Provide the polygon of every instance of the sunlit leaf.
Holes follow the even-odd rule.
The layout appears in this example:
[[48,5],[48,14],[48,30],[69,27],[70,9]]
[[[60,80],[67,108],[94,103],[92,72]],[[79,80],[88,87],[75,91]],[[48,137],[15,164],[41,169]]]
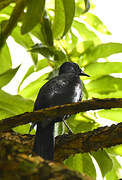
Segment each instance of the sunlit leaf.
[[106,180],[116,180],[120,179],[118,171],[121,167],[120,165],[114,156],[111,156],[111,158],[113,162],[113,167],[111,171],[107,173],[106,178]]
[[36,80],[32,82],[19,92],[19,94],[23,96],[24,98],[28,98],[34,100],[36,99],[34,98],[36,98],[39,91],[42,86],[47,82],[46,78],[48,77],[48,73],[41,76],[41,77]]
[[107,149],[107,152],[113,155],[117,155],[122,156],[122,143],[121,145],[117,145]]
[[63,1],[61,0],[55,0],[55,14],[53,26],[53,37],[56,39],[60,38],[63,34],[65,27],[65,14],[64,10]]
[[20,88],[22,84],[27,77],[30,77],[28,76],[34,72],[36,72],[48,66],[48,60],[47,59],[43,59],[39,61],[36,68],[35,69],[34,65],[31,66],[26,73],[23,78],[20,84],[19,83],[18,92],[20,91]]
[[81,173],[84,173],[96,179],[96,171],[94,165],[90,156],[88,156],[90,155],[85,153],[83,154],[77,154],[74,156],[70,156],[66,161],[65,159],[64,164],[68,166],[68,167]]
[[3,15],[9,15],[7,16],[11,15],[11,13],[13,9],[14,8],[10,5],[6,7],[3,9],[1,9],[2,4],[1,3],[5,4],[4,3],[4,1],[1,1],[0,4],[0,14]]
[[34,43],[31,38],[29,34],[26,34],[22,35],[20,31],[20,27],[18,26],[16,26],[16,29],[15,27],[11,35],[17,43],[24,47],[24,48],[28,48],[27,49],[34,45]]
[[92,31],[87,28],[86,25],[80,22],[76,21],[74,21],[73,24],[73,26],[78,32],[83,39],[83,40],[87,41],[90,40],[88,41],[93,41],[96,45],[101,43],[101,42],[98,36]]
[[85,53],[88,49],[93,47],[94,45],[93,41],[82,41],[84,42],[77,43],[77,50],[80,54]]
[[29,133],[30,125],[29,124],[25,124],[25,125],[18,126],[12,129],[16,132],[22,134],[28,134]]
[[90,91],[92,92],[88,91],[89,98],[98,98],[102,99],[107,98],[122,98],[122,91],[118,91],[120,90],[116,91],[111,92],[111,91],[108,93],[106,93],[102,92],[104,93],[102,94],[98,92],[96,92]]
[[[17,43],[24,47],[24,48],[29,49],[32,45],[33,47],[34,43],[33,40],[32,40],[30,35],[28,34],[26,34],[22,35],[20,29],[19,25],[18,27],[17,25],[16,28],[15,27],[11,35]],[[35,65],[37,62],[37,54],[33,54],[31,53],[32,58]]]
[[98,150],[97,152],[93,152],[91,153],[93,157],[94,157],[97,162],[99,166],[103,177],[112,169],[113,165],[112,161],[108,154],[103,150]]
[[36,2],[35,4],[35,0],[28,0],[27,3],[28,3],[27,6],[27,11],[24,18],[23,19],[23,24],[21,30],[22,34],[24,34],[30,31],[35,26],[39,23],[40,23],[40,20],[44,11],[45,1],[46,0],[36,0]]
[[[118,91],[122,91],[122,79],[120,78],[115,78],[111,76],[105,76],[103,77],[102,77],[96,80],[90,81],[87,85],[86,83],[86,87],[88,91],[88,93],[92,93],[92,92],[94,93],[107,94]],[[109,86],[108,84],[109,81]]]
[[67,125],[68,123],[74,134],[75,133],[86,132],[94,129],[98,127],[98,125],[95,121],[95,120],[88,116],[87,114],[83,113],[79,113],[79,114],[71,116],[72,117],[68,118],[67,123]]
[[96,63],[92,63],[86,66],[85,67],[85,72],[89,74],[91,77],[92,78],[96,78],[107,75],[114,73],[122,73],[122,63],[120,62],[100,62],[102,63],[98,62],[94,62]]
[[117,108],[116,109],[112,109],[108,110],[110,109],[106,110],[101,110],[97,112],[99,116],[104,118],[109,119],[111,120],[120,123],[118,122],[122,122],[122,109],[120,108],[121,109]]
[[67,33],[70,28],[72,24],[75,13],[75,1],[73,0],[63,0],[63,3],[65,15],[65,28],[63,34],[63,36]]
[[1,88],[9,83],[9,82],[14,76],[18,70],[20,66],[14,69],[10,69],[5,72],[2,74],[0,74],[0,88]]
[[76,52],[76,45],[78,42],[78,37],[74,34],[73,34],[71,30],[65,35],[65,40],[63,40],[63,41],[65,45],[66,50],[67,48],[67,52],[68,52],[70,57],[73,56],[75,56]]
[[97,16],[93,14],[88,12],[87,15],[86,13],[83,20],[87,22],[87,23],[93,27],[98,31],[104,34],[111,35],[110,30],[109,32],[107,28],[103,23]]
[[101,58],[105,58],[113,54],[120,53],[122,53],[122,44],[120,43],[103,43],[105,44],[100,44],[96,46],[91,48],[90,50],[85,53],[87,54],[84,54],[83,61],[83,65],[86,65],[92,62],[94,62],[98,59]]
[[6,43],[0,51],[0,74],[4,73],[6,71],[11,68],[12,65],[10,53],[8,47]]
[[0,91],[0,119],[2,119],[12,116],[26,112],[31,112],[33,108],[33,101],[29,100],[24,98],[19,95],[11,95],[1,90]]

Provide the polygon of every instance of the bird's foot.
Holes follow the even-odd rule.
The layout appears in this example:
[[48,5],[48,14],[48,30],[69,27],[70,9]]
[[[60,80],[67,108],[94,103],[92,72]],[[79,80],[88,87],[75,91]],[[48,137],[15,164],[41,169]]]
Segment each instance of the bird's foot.
[[74,132],[70,129],[68,129],[68,135],[72,135],[73,133]]

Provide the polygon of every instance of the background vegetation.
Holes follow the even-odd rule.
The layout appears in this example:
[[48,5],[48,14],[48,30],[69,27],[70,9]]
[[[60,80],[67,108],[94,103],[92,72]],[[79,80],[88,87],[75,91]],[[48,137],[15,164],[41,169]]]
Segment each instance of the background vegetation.
[[[5,0],[0,2],[0,21],[1,25],[0,32],[0,48],[1,46],[0,56],[0,119],[2,119],[26,112],[32,111],[34,102],[39,90],[43,84],[51,78],[57,75],[58,69],[63,62],[70,61],[78,63],[80,67],[83,67],[84,71],[92,77],[88,78],[82,77],[83,83],[84,99],[97,98],[117,98],[122,97],[122,79],[113,75],[112,73],[122,73],[122,63],[115,60],[111,62],[107,59],[111,54],[122,53],[122,43],[102,43],[99,34],[111,35],[111,33],[99,18],[92,13],[95,6],[91,1],[85,0],[47,0],[49,1],[41,0],[29,0],[28,1],[22,0],[11,1]],[[102,176],[107,178],[105,180],[118,180],[120,173],[120,165],[116,158],[117,155],[122,155],[122,146],[117,146],[112,148],[97,151],[97,152],[82,154],[77,154],[68,158],[64,163],[71,168],[75,170],[89,175],[96,179],[97,174],[94,160],[96,161],[100,169]],[[106,124],[106,119],[112,123],[117,123],[122,121],[122,109],[111,109],[109,110],[101,110],[92,112],[80,113],[70,118],[68,122],[74,133],[84,132],[95,129],[97,127]],[[9,35],[30,54],[33,62],[32,66],[28,68],[26,73],[21,74],[22,79],[18,87],[18,91],[16,95],[12,95],[5,92],[2,88],[8,84],[16,75],[16,74],[21,68],[22,64],[15,68],[12,65],[13,61],[11,57],[11,53],[6,41],[6,40]],[[23,87],[24,82],[36,72],[41,73],[46,67],[51,67],[51,72],[43,71],[44,73],[35,80],[31,81],[27,86]],[[21,133],[28,133],[30,125],[21,126],[14,128],[15,131]],[[66,130],[61,123],[56,126],[56,135],[61,134]]]

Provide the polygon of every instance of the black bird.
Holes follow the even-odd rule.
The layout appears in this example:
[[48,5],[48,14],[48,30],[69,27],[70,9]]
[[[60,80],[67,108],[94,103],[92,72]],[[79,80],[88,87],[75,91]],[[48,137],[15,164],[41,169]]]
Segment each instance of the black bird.
[[[65,62],[60,68],[58,76],[50,80],[43,86],[42,86],[36,99],[34,107],[34,111],[43,108],[45,108],[53,106],[66,104],[81,101],[82,99],[82,86],[80,78],[80,76],[90,76],[86,74],[85,74],[76,63],[69,62]],[[42,124],[39,122],[37,122],[37,128],[35,137],[35,141],[33,150],[34,152],[42,157],[47,160],[53,160],[54,152],[54,126],[55,122],[63,121],[63,118],[60,117],[50,122],[48,118],[47,123],[47,125],[42,127]],[[30,132],[34,126],[30,127]]]

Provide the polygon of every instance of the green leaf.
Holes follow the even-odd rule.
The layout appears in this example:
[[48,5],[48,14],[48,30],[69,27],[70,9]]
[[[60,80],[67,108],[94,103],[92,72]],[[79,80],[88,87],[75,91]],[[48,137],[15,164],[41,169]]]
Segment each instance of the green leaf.
[[[92,95],[96,93],[103,94],[108,94],[113,92],[122,91],[122,79],[120,78],[115,78],[111,76],[105,76],[103,77],[102,77],[96,80],[90,81],[87,85],[86,83],[86,87],[88,91],[89,95]],[[109,81],[109,86],[108,84]],[[93,97],[95,97],[94,95]]]
[[36,72],[48,66],[48,60],[47,59],[43,59],[39,61],[38,62],[35,70],[35,66],[33,65],[30,67],[24,76],[20,84],[19,83],[18,92],[20,91],[20,88],[22,84],[27,77],[30,77],[28,76],[34,72]]
[[74,133],[78,133],[85,132],[92,130],[98,127],[98,125],[95,121],[95,120],[90,117],[85,113],[79,113],[76,115],[74,115],[69,118],[68,117],[67,123],[70,127]]
[[[120,165],[114,156],[111,156],[111,158],[113,162],[113,167],[111,171],[107,173],[109,174],[106,175],[106,180],[117,180],[121,178],[120,176],[119,178],[118,171],[121,167]],[[105,166],[106,166],[106,165],[105,164]]]
[[41,23],[37,24],[31,31],[32,34],[40,40],[40,41],[44,44],[42,45],[53,46],[53,36],[51,28],[51,23],[48,17],[46,11],[41,19]]
[[[72,43],[73,48],[77,43],[78,41],[77,35],[76,37],[72,32],[73,31],[70,31]],[[74,46],[73,47],[73,45],[74,45]]]
[[86,66],[85,67],[85,72],[89,74],[91,77],[91,78],[95,79],[100,77],[103,76],[108,75],[112,73],[122,73],[122,63],[120,62],[100,62],[102,63],[98,62],[94,62],[96,63],[92,63]]
[[24,48],[28,48],[27,49],[34,45],[34,43],[31,38],[29,34],[22,35],[20,31],[20,27],[18,26],[16,26],[16,29],[15,27],[11,35],[17,43],[24,47]]
[[105,43],[103,44],[98,45],[95,47],[93,47],[88,51],[84,54],[83,61],[83,66],[84,66],[92,62],[94,62],[98,59],[101,58],[105,58],[113,54],[120,53],[122,53],[122,44],[120,43]]
[[97,162],[99,166],[103,177],[110,171],[111,171],[111,170],[113,166],[112,160],[111,159],[108,155],[104,150],[98,150],[97,152],[93,152],[91,153],[93,157],[94,157]]
[[35,100],[40,89],[47,81],[46,78],[48,77],[48,73],[45,74],[41,76],[41,77],[36,80],[32,82],[19,92],[19,94],[23,96],[24,98],[28,98],[34,100]]
[[[11,110],[11,109],[4,107],[5,108],[1,107],[0,108],[0,120],[10,117],[14,116],[16,114],[12,111]],[[0,93],[1,95],[1,91]],[[0,102],[1,104],[1,100]]]
[[41,24],[40,23],[38,24],[32,29],[30,33],[32,33],[32,35],[33,35],[37,38],[43,43],[45,42],[43,35],[41,31]]
[[32,58],[34,65],[36,66],[38,62],[38,54],[33,53],[31,52],[30,54]]
[[0,51],[0,74],[4,73],[6,71],[11,68],[12,65],[11,58],[8,46],[7,45],[6,43]]
[[82,19],[98,31],[104,34],[111,35],[110,30],[109,32],[107,28],[103,23],[98,17],[91,13],[87,13],[84,17],[86,18]]
[[53,46],[53,36],[51,28],[51,24],[48,17],[46,11],[45,14],[42,19],[41,24],[41,32],[39,33],[42,33],[43,39],[43,44],[50,46]]
[[112,109],[108,110],[110,109],[106,110],[101,110],[96,113],[101,117],[114,121],[120,123],[118,122],[122,122],[122,109],[120,108],[121,109],[117,108],[116,109]]
[[63,36],[67,33],[70,28],[72,24],[75,13],[75,1],[73,0],[63,0],[63,3],[65,15],[65,28],[64,29]]
[[70,168],[81,173],[84,173],[95,179],[96,179],[96,171],[93,163],[91,158],[89,154],[83,153],[85,154],[77,154],[74,156],[70,156],[66,161],[65,159],[64,164],[68,166]]
[[[22,134],[28,134],[29,133],[30,125],[29,124],[25,124],[25,125],[18,126],[12,129],[16,132]],[[31,132],[31,134],[32,134],[32,133]]]
[[39,44],[35,44],[29,51],[37,53],[39,53],[48,59],[54,55],[54,49],[55,48],[51,47],[45,45]]
[[88,11],[90,8],[90,1],[88,0],[84,0],[85,2],[85,9],[83,13],[89,12]]
[[76,45],[78,42],[78,37],[73,34],[71,30],[65,35],[64,45],[65,43],[65,48],[66,48],[68,53],[71,58],[72,54],[74,57],[75,52],[74,54],[74,50],[77,54],[76,49]]
[[1,88],[9,83],[10,80],[14,77],[20,66],[18,66],[18,67],[14,69],[10,69],[5,72],[1,74],[0,75],[0,88]]
[[122,143],[121,145],[117,145],[107,149],[107,152],[113,155],[117,155],[122,156]]
[[65,13],[64,9],[63,2],[62,0],[55,0],[55,14],[53,26],[53,37],[56,39],[60,38],[63,34],[65,27]]
[[79,43],[77,43],[77,51],[81,54],[86,53],[84,52],[88,51],[88,49],[92,48],[94,45],[93,41],[83,41]]
[[19,95],[11,95],[7,93],[2,90],[0,90],[0,119],[2,119],[12,116],[19,114],[21,114],[25,112],[31,112],[33,108],[33,101],[26,99],[25,99]]
[[[32,40],[30,35],[28,34],[26,34],[22,35],[20,29],[20,27],[19,26],[15,26],[17,27],[13,29],[15,30],[13,30],[11,35],[17,43],[24,47],[24,48],[29,49],[32,45],[33,47],[34,43],[33,40]],[[34,64],[36,64],[38,59],[37,58],[37,54],[35,54],[31,53],[31,56],[33,60]]]
[[83,14],[87,12],[88,12],[88,11],[90,8],[90,1],[88,0],[80,1],[82,0],[75,2],[76,3],[75,14],[76,17],[79,17]]
[[24,17],[23,20],[23,22],[21,30],[22,34],[24,34],[32,30],[34,26],[35,26],[39,23],[40,23],[41,18],[43,14],[45,5],[45,0],[36,0],[36,2],[35,4],[35,0],[28,0],[27,3],[27,12]]
[[82,23],[77,21],[73,21],[73,26],[78,32],[83,39],[83,40],[87,41],[90,40],[88,41],[93,41],[95,44],[96,45],[101,43],[100,39],[98,37],[94,32],[89,30],[86,26],[86,25]]
[[45,57],[49,60],[52,60],[52,57],[56,62],[56,64],[57,62],[59,66],[61,62],[62,65],[62,60],[64,63],[67,59],[67,57],[62,50],[59,49],[58,51],[55,47],[51,47],[44,45],[40,44],[36,44],[29,50],[32,52],[39,53]]
[[41,70],[49,65],[49,64],[47,59],[40,59],[42,60],[38,61],[38,63],[36,67],[36,72],[40,70]]
[[[6,15],[10,16],[12,12],[13,8],[12,5],[10,5],[2,9],[1,10],[2,3],[1,5],[2,2],[0,2],[0,15]],[[3,5],[4,5],[4,1],[3,0]],[[0,16],[0,18],[1,18],[1,17]]]

